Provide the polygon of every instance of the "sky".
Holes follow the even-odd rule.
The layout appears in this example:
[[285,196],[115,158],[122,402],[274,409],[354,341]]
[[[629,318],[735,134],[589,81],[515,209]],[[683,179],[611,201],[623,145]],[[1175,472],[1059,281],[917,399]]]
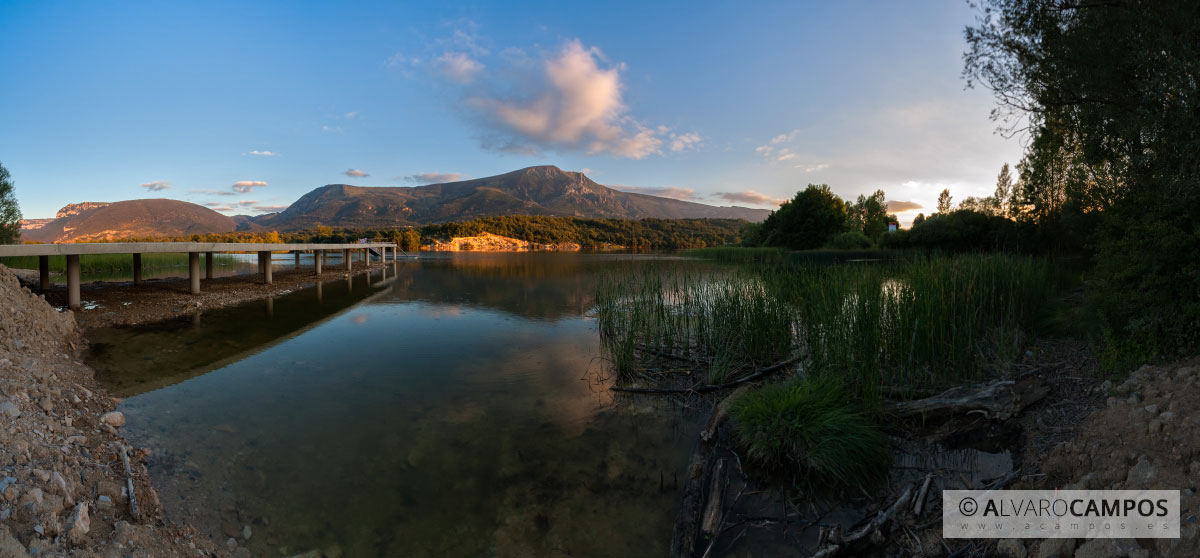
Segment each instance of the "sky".
[[315,187],[336,183],[370,186],[408,186],[493,175],[546,163],[581,172],[610,187],[720,205],[772,208],[809,184],[827,184],[844,199],[883,189],[904,224],[934,206],[938,193],[947,187],[955,199],[990,195],[1002,164],[1019,162],[1022,140],[995,135],[990,91],[966,88],[962,75],[963,30],[976,16],[965,2],[482,2],[476,3],[324,2],[68,2],[7,0],[0,4],[0,161],[11,173],[25,218],[49,218],[66,203],[164,197],[200,203],[229,215],[278,211]]

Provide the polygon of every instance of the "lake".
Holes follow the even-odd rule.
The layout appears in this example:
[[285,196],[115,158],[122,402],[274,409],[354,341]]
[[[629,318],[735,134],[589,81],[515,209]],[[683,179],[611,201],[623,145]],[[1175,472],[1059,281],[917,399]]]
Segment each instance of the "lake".
[[338,278],[287,295],[153,325],[89,330],[89,361],[128,417],[124,433],[134,444],[153,450],[147,461],[168,518],[190,522],[219,541],[235,536],[258,557],[325,549],[349,556],[622,556],[666,554],[687,459],[704,416],[663,399],[613,396],[591,309],[599,277],[616,269],[671,257],[620,254],[530,253],[522,254],[447,254],[403,262],[352,279]]

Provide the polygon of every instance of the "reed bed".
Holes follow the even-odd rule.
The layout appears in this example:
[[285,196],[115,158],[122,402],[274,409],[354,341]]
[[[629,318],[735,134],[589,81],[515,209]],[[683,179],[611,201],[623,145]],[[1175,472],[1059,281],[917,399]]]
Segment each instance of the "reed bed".
[[[80,273],[101,273],[133,271],[133,259],[131,254],[98,254],[96,255],[80,255]],[[188,255],[184,253],[148,253],[142,255],[142,264],[144,269],[183,267],[188,266]],[[0,264],[17,269],[39,269],[39,258],[35,256],[15,256],[0,258]],[[66,256],[49,256],[49,267],[51,272],[64,273],[66,268]],[[214,265],[233,265],[237,260],[230,254],[214,254]]]
[[890,392],[927,389],[976,379],[1017,356],[1023,331],[1031,327],[1059,282],[1046,260],[1014,255],[921,256],[888,262],[809,265],[773,262],[706,270],[685,266],[633,270],[602,280],[597,297],[597,311],[604,348],[620,376],[645,376],[664,358],[697,363],[710,372],[710,381],[721,381],[738,368],[761,366],[801,354],[808,375],[831,374],[842,379],[854,393],[870,398],[883,387]]

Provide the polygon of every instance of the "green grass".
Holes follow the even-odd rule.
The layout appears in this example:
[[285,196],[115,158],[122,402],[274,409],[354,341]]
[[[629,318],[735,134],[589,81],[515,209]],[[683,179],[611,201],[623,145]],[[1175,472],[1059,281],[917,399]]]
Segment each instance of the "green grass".
[[867,400],[883,385],[893,390],[934,388],[977,379],[1017,357],[1023,335],[1031,329],[1061,281],[1049,261],[1015,255],[963,255],[959,256],[920,256],[889,262],[817,265],[786,263],[743,264],[715,271],[701,271],[692,266],[636,269],[604,279],[597,294],[597,309],[603,345],[620,376],[636,375],[648,368],[658,351],[682,354],[701,362],[711,362],[712,376],[727,375],[731,367],[765,365],[801,353],[811,374],[834,374]]
[[795,377],[788,380],[764,386],[740,396],[731,406],[730,413],[735,425],[734,435],[750,460],[772,471],[790,473],[797,480],[804,480],[811,486],[834,485],[871,487],[885,477],[890,462],[886,437],[872,419],[855,406],[853,399],[847,396],[840,382],[832,378],[808,379]]
[[[80,255],[80,273],[101,273],[127,271],[133,271],[133,259],[131,254],[102,254],[100,255]],[[143,269],[186,267],[188,263],[188,255],[181,253],[149,253],[142,256]],[[0,257],[0,264],[17,269],[39,269],[39,258],[35,256]],[[66,268],[65,256],[49,256],[50,272],[64,273]],[[232,265],[237,261],[233,256],[226,254],[214,254],[214,265]]]

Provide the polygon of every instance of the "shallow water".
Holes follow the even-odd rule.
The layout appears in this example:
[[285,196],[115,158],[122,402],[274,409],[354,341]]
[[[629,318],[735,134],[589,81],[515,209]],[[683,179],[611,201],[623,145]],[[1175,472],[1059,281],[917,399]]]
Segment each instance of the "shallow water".
[[666,554],[684,467],[702,418],[656,399],[612,398],[600,356],[595,322],[588,314],[599,275],[620,266],[641,265],[637,256],[577,254],[458,254],[396,264],[384,273],[329,281],[314,289],[157,325],[91,330],[87,335],[94,348],[89,360],[108,389],[125,398],[126,433],[135,444],[153,449],[149,463],[168,516],[189,521],[222,540],[250,526],[249,546],[256,556],[338,546],[346,556],[522,556],[545,555],[614,556]]

